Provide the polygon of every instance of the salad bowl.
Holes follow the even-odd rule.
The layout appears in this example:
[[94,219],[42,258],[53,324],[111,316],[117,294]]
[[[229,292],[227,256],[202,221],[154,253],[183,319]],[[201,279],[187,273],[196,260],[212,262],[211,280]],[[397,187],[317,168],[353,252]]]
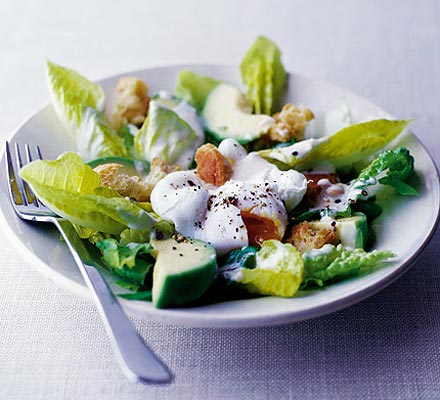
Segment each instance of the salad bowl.
[[[393,201],[382,204],[384,211],[374,222],[373,227],[376,237],[375,249],[392,251],[398,256],[390,262],[368,274],[354,277],[321,289],[301,291],[292,298],[268,297],[227,301],[192,307],[157,309],[150,302],[121,299],[122,305],[126,312],[137,318],[191,326],[243,327],[282,324],[311,318],[339,310],[369,297],[395,280],[413,264],[433,234],[439,218],[439,178],[435,164],[424,147],[410,131],[406,130],[390,146],[402,145],[408,148],[415,159],[415,182],[419,195],[411,198],[396,197]],[[55,229],[39,225],[25,224],[16,217],[9,203],[6,180],[2,179],[0,185],[0,195],[2,226],[18,251],[36,266],[40,272],[56,283],[81,296],[89,297],[89,293],[72,257]],[[306,106],[315,112],[323,112],[336,109],[343,103],[347,105],[354,123],[374,118],[394,118],[385,111],[373,103],[355,94],[324,81],[296,74],[289,74],[286,98],[289,102]],[[99,82],[109,99],[119,76],[137,76],[147,83],[151,93],[161,90],[172,92],[179,72],[187,69],[240,86],[239,70],[235,67],[220,65],[178,65],[172,66],[144,69],[110,77]],[[53,159],[65,151],[75,151],[74,147],[50,104],[29,118],[12,136],[11,141],[40,145],[45,150],[44,158]],[[110,274],[105,274],[106,279],[115,292],[119,290]]]

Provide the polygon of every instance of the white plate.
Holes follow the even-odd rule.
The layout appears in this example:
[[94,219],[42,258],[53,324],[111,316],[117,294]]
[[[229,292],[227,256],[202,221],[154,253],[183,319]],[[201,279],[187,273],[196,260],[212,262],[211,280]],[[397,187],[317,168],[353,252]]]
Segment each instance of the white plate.
[[[439,211],[439,180],[435,165],[427,152],[414,136],[408,132],[399,138],[398,143],[407,146],[415,157],[420,196],[411,198],[395,197],[387,204],[391,205],[376,222],[377,248],[391,250],[398,255],[398,259],[368,275],[347,280],[324,289],[301,293],[290,299],[271,297],[225,302],[200,307],[159,310],[153,307],[151,303],[122,300],[123,307],[131,315],[147,320],[158,320],[182,325],[235,327],[279,324],[311,318],[341,309],[362,300],[383,288],[408,269],[427,243],[437,223]],[[15,244],[22,255],[53,281],[80,295],[88,296],[88,291],[70,254],[56,231],[51,225],[25,223],[17,218],[10,207],[5,177],[3,173],[0,185],[0,202],[3,220],[2,224],[11,240]],[[335,108],[343,100],[349,104],[354,120],[361,120],[373,115],[390,117],[385,111],[363,98],[326,82],[290,73],[287,99],[294,103],[306,105],[313,110],[329,110]],[[10,139],[20,143],[38,144],[42,147],[45,158],[56,158],[62,151],[74,150],[50,105],[33,115]],[[238,67],[193,65],[156,68],[133,72],[129,74],[145,79],[152,92],[163,89],[172,91],[179,71],[186,68],[232,83],[239,83]],[[118,76],[100,81],[108,98]],[[4,154],[1,161],[4,166]]]

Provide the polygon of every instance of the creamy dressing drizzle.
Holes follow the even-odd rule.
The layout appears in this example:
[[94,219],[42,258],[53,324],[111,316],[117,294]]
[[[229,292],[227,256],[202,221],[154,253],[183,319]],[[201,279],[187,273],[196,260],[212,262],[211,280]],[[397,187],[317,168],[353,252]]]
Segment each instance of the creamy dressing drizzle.
[[366,200],[373,195],[372,191],[364,188],[368,186],[375,185],[378,181],[374,178],[370,178],[367,180],[365,179],[355,180],[348,184],[342,183],[332,183],[327,179],[321,179],[317,182],[321,189],[320,193],[317,197],[314,205],[309,210],[320,210],[322,218],[328,218],[327,210],[331,210],[333,212],[341,212],[345,211],[348,205],[356,201],[360,198]]
[[326,244],[319,249],[313,249],[306,252],[303,256],[304,258],[308,258],[313,259],[320,256],[324,256],[329,254],[334,250],[335,246],[330,244]]

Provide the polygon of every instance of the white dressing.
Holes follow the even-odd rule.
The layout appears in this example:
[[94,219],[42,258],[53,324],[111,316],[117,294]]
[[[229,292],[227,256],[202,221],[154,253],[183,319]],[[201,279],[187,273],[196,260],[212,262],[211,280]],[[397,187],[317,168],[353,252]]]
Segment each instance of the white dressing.
[[307,181],[304,175],[295,170],[281,171],[273,164],[262,158],[259,154],[254,152],[247,154],[244,148],[236,141],[232,139],[228,139],[220,143],[219,151],[227,158],[233,161],[233,169],[232,180],[257,184],[262,184],[278,195],[283,202],[288,212],[292,210],[302,199],[307,189]]
[[189,124],[196,134],[198,140],[194,143],[197,149],[205,140],[205,135],[201,124],[198,117],[195,109],[187,103],[183,101],[181,101],[174,107],[172,109],[179,117]]
[[357,181],[358,180],[353,181],[349,184],[341,183],[332,183],[327,179],[320,179],[318,182],[318,186],[320,186],[321,190],[319,194],[316,198],[315,204],[309,209],[314,210],[321,210],[330,209],[334,212],[344,212],[348,204],[356,200],[360,195],[365,201],[373,195],[374,195],[374,188],[366,190],[364,186],[376,184],[376,178],[370,178],[369,180]]
[[[195,138],[194,143],[185,150],[179,158],[178,164],[186,168],[193,161],[195,150],[203,144],[205,140],[205,136],[204,131],[196,112],[195,108],[186,102],[174,99],[171,94],[165,91],[162,91],[157,94],[157,99],[150,101],[150,107],[158,107],[158,106],[166,108],[176,113],[180,119],[186,122],[195,133]],[[175,143],[171,144],[175,146]]]
[[218,149],[222,155],[226,158],[233,164],[237,162],[247,156],[247,153],[243,146],[242,146],[234,139],[227,138],[219,143]]
[[297,142],[289,146],[283,147],[278,148],[266,151],[270,158],[281,162],[287,165],[289,165],[293,157],[300,159],[309,154],[311,150],[319,144],[327,140],[325,137],[317,139],[311,138]]

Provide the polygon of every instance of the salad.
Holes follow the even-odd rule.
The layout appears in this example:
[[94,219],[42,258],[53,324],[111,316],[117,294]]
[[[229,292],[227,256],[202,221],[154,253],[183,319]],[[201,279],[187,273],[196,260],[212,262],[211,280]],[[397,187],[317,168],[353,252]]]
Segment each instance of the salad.
[[259,296],[293,297],[308,288],[321,288],[341,280],[372,271],[397,256],[390,251],[376,250],[372,222],[382,211],[377,195],[385,192],[390,196],[414,196],[418,193],[410,183],[415,161],[407,148],[393,146],[393,140],[403,132],[410,121],[375,119],[353,123],[348,103],[338,109],[322,112],[284,100],[286,76],[278,47],[266,37],[259,37],[245,55],[240,66],[242,87],[188,70],[178,74],[174,92],[149,93],[148,83],[132,76],[122,77],[117,83],[108,108],[102,88],[71,69],[47,62],[47,74],[53,107],[66,129],[66,138],[75,144],[77,152],[64,152],[55,160],[37,160],[23,167],[20,173],[41,200],[55,212],[72,223],[80,237],[99,252],[101,266],[112,272],[117,283],[126,290],[122,298],[151,301],[158,308],[195,305],[208,302]]

